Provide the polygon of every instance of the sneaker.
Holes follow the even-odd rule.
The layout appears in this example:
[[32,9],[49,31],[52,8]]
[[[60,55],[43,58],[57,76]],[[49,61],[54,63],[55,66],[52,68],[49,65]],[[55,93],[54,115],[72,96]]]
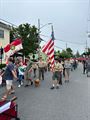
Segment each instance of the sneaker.
[[22,85],[18,85],[19,89],[21,86]]
[[56,87],[53,86],[49,89],[54,89]]
[[21,85],[23,85],[23,82],[21,82]]

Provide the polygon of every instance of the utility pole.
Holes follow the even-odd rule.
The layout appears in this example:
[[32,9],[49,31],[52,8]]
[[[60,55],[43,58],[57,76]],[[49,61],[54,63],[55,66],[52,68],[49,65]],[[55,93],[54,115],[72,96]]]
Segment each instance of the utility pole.
[[[41,43],[40,33],[41,31],[40,30],[46,26],[49,25],[53,24],[51,23],[47,23],[41,26],[40,23],[40,19],[38,19],[38,43],[39,47],[38,52],[38,58],[40,58],[40,41]],[[53,25],[52,27],[52,33],[53,31]]]
[[66,44],[66,51],[67,49],[67,42]]
[[51,26],[52,32],[52,39],[55,40],[54,34],[53,25]]
[[40,45],[40,19],[38,19],[38,39],[39,37],[38,42]]
[[87,41],[86,39],[86,52],[88,52]]
[[40,19],[38,19],[38,43],[39,47],[38,52],[38,58],[40,58]]
[[89,42],[87,40],[90,39],[90,0],[89,0],[88,7],[88,12],[87,25],[87,36],[86,45],[85,51],[87,54],[88,50],[87,42]]

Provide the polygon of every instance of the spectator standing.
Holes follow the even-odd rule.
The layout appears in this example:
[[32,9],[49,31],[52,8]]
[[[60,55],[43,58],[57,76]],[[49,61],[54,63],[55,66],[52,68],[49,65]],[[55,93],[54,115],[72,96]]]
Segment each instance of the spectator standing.
[[22,87],[20,86],[23,85],[24,74],[26,66],[22,64],[24,63],[20,62],[19,61],[18,74],[18,79],[19,83],[18,87]]

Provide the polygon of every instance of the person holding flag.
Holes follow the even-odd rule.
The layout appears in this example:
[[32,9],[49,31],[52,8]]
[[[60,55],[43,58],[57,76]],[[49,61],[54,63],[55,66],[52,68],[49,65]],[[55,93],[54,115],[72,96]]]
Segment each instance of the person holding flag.
[[[52,27],[52,31],[51,38],[42,48],[42,53],[43,51],[46,55],[47,53],[48,58],[50,59],[51,69],[54,75],[55,67],[54,61],[55,63],[54,58],[54,40],[55,40],[54,36],[53,25]],[[55,88],[53,87],[51,87],[51,89]],[[54,84],[52,85],[54,86]],[[58,64],[59,66],[59,63]],[[57,86],[57,88],[58,88],[58,87]]]

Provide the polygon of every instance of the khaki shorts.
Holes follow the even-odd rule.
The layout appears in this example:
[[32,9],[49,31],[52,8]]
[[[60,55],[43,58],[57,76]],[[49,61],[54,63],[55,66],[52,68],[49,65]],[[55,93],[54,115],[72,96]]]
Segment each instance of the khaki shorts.
[[13,85],[13,80],[6,80],[6,86],[7,90],[10,90],[12,85]]

